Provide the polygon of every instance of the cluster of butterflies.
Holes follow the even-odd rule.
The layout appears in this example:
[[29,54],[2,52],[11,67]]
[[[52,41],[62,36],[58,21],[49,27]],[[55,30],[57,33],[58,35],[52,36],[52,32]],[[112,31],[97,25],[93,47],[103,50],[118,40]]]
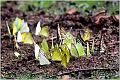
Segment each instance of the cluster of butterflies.
[[[41,50],[38,44],[36,44],[32,37],[31,33],[29,32],[30,30],[28,26],[27,22],[23,22],[25,21],[17,17],[13,23],[12,26],[13,29],[12,34],[15,38],[16,44],[19,45],[16,43],[21,42],[25,44],[34,44],[35,50],[35,56],[36,60],[39,60],[40,64],[41,65],[50,64],[49,60],[47,59],[44,53],[45,52],[44,48],[46,49],[46,47],[42,48]],[[49,33],[48,35],[48,27],[46,26],[42,28],[40,26],[40,21],[37,25],[35,35],[40,35],[46,37],[48,37]],[[19,53],[15,51],[14,53],[17,57],[21,55]],[[45,41],[44,39],[42,44],[44,45]]]
[[[86,51],[83,45],[82,45],[80,41],[76,41],[76,40],[70,32],[65,32],[64,28],[60,28],[58,25],[58,31],[59,39],[61,40],[60,44],[56,43],[56,45],[55,45],[51,48],[48,47],[48,42],[47,44],[46,37],[50,36],[49,35],[49,31],[48,26],[41,27],[40,22],[40,20],[38,23],[36,28],[35,35],[43,36],[43,37],[42,41],[43,40],[40,44],[40,45],[35,43],[35,41],[33,39],[28,26],[27,22],[24,22],[26,21],[19,19],[21,18],[16,18],[12,25],[13,31],[12,35],[15,37],[16,43],[21,42],[25,44],[34,44],[35,59],[40,61],[40,65],[46,65],[52,63],[49,60],[49,59],[53,61],[57,61],[61,62],[61,64],[65,67],[67,67],[67,65],[69,62],[71,56],[77,57],[84,56],[85,54],[85,50],[87,53],[87,55],[90,55],[89,44],[87,41],[87,49]],[[89,32],[84,33],[82,36],[81,36],[84,41],[86,41],[90,39],[90,35]],[[15,52],[15,56],[16,54],[17,58],[20,54],[17,52]]]

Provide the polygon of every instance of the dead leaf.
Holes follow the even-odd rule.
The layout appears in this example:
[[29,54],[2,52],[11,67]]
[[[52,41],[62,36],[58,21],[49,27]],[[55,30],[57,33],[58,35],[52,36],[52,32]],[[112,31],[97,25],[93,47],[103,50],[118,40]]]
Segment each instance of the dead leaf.
[[70,79],[69,75],[64,75],[63,77],[62,75],[62,80],[70,80]]
[[98,24],[99,24],[101,18],[108,18],[107,14],[106,16],[106,11],[105,10],[101,10],[103,11],[97,12],[91,17],[95,19],[95,23]]
[[117,22],[119,22],[120,18],[120,16],[119,15],[116,15],[112,16],[113,20]]
[[76,11],[76,9],[74,8],[72,8],[68,10],[67,13],[70,14],[74,14]]

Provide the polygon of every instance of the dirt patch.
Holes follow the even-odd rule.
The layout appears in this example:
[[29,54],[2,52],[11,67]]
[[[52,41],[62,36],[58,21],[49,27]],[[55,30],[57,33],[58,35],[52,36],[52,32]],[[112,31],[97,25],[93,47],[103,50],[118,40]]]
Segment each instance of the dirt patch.
[[[71,14],[66,14],[55,16],[57,15],[47,15],[42,13],[44,12],[40,11],[40,12],[35,14],[35,13],[30,12],[26,13],[23,13],[18,10],[14,7],[12,7],[14,3],[7,4],[1,8],[2,12],[1,13],[1,46],[1,73],[2,77],[4,77],[8,74],[11,73],[20,74],[24,73],[41,74],[56,75],[60,75],[71,72],[83,70],[102,69],[114,69],[118,70],[119,66],[118,59],[119,61],[119,28],[118,26],[119,22],[114,20],[112,16],[107,18],[101,18],[99,22],[96,25],[95,21],[97,20],[93,20],[96,18],[89,16],[90,17],[85,17],[77,13]],[[60,64],[61,63],[53,62],[51,60],[51,64],[46,66],[43,66],[39,65],[39,62],[35,60],[34,53],[34,46],[32,45],[23,45],[22,43],[18,44],[20,45],[20,49],[18,50],[14,47],[14,43],[13,39],[9,37],[5,21],[7,20],[10,26],[11,24],[11,23],[17,16],[26,20],[27,21],[30,28],[30,31],[33,35],[33,37],[37,43],[38,42],[41,41],[41,38],[37,36],[34,35],[35,28],[37,24],[38,21],[41,20],[42,25],[48,25],[49,27],[50,34],[53,33],[55,37],[56,35],[57,30],[57,25],[60,24],[60,26],[64,27],[66,31],[68,31],[72,28],[71,32],[75,38],[83,28],[81,25],[81,24],[85,27],[89,26],[88,27],[93,31],[93,38],[95,38],[95,52],[90,54],[92,55],[88,57],[86,57],[86,56],[78,58],[71,58],[67,68],[63,68]],[[102,54],[100,51],[100,46],[101,38],[103,38],[104,43],[106,46],[106,48],[104,52]],[[15,51],[17,51],[22,55],[20,58],[16,58],[13,52]],[[89,39],[90,44],[92,44],[92,37],[90,41]],[[51,43],[49,39],[48,38],[48,42]]]

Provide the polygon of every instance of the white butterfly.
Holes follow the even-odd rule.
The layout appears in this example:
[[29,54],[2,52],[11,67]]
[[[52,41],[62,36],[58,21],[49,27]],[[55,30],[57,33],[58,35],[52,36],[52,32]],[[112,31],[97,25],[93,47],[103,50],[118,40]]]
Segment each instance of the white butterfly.
[[34,46],[35,48],[35,57],[38,61],[39,59],[39,52],[40,48],[39,45],[35,44]]
[[45,57],[44,52],[40,51],[39,55],[39,59],[40,65],[45,65],[50,64],[49,60]]
[[21,33],[25,32],[29,32],[29,28],[27,22],[22,22],[21,28],[20,31]]
[[23,22],[25,21],[18,18],[16,18],[15,23],[17,30],[21,32],[21,33],[25,32],[29,32],[29,28],[27,22]]
[[17,42],[22,42],[22,35],[20,31],[18,31],[17,36]]
[[38,61],[39,59],[40,65],[45,65],[50,64],[49,60],[45,57],[44,52],[41,50],[40,49],[39,45],[35,44],[34,47],[35,45],[35,57]]
[[36,28],[35,35],[39,35],[40,31],[41,31],[40,22],[41,21],[39,21]]
[[24,22],[24,20],[22,20],[20,29],[17,34],[17,42],[22,42],[22,33],[27,32],[29,32],[29,28],[27,22]]

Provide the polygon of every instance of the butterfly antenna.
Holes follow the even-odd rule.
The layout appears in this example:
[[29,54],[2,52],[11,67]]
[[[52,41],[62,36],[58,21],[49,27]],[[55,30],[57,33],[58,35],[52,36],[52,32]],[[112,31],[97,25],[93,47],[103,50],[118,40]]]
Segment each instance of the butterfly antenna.
[[61,45],[62,40],[61,42],[62,38],[61,37],[59,24],[58,23],[57,34],[58,39],[57,37],[58,40],[57,40],[60,45]]
[[54,48],[53,43],[53,38],[54,40],[53,35],[52,33],[52,35],[52,48]]

